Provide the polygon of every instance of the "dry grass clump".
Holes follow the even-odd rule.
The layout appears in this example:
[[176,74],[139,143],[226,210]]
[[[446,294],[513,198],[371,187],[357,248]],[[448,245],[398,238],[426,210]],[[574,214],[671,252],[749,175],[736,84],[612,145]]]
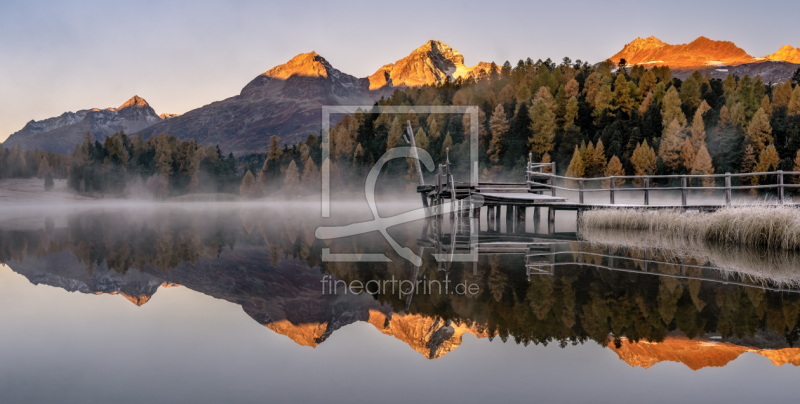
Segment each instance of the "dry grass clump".
[[800,286],[800,251],[785,249],[768,249],[746,246],[725,246],[718,243],[692,239],[678,234],[663,235],[645,230],[628,230],[591,228],[583,227],[581,231],[581,237],[593,245],[608,246],[616,248],[622,247],[635,250],[656,250],[661,257],[668,261],[683,257],[693,260],[698,263],[707,263],[721,271],[743,276],[753,281],[761,283],[767,282],[778,286],[796,288]]
[[727,207],[711,213],[692,211],[667,210],[621,209],[604,209],[588,211],[582,214],[579,225],[579,230],[582,234],[593,230],[604,229],[647,231],[660,239],[689,246],[700,243],[711,243],[720,246],[752,247],[766,249],[800,250],[800,209],[781,205],[755,205],[747,206]]

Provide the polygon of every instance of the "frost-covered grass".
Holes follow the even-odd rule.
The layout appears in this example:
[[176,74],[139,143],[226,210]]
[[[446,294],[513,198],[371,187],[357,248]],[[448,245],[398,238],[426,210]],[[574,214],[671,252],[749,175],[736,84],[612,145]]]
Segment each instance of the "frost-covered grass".
[[800,286],[800,252],[792,250],[767,250],[750,247],[721,246],[715,243],[701,242],[691,242],[684,238],[662,237],[644,230],[587,229],[582,235],[583,239],[596,246],[623,247],[631,251],[640,251],[636,255],[643,256],[642,251],[648,250],[653,251],[653,255],[663,258],[667,262],[680,262],[681,259],[701,265],[705,263],[721,271],[746,277],[756,282],[769,283],[776,286],[796,288]]
[[620,247],[666,250],[702,262],[707,262],[723,271],[744,275],[758,281],[769,281],[782,286],[800,287],[800,209],[781,205],[755,205],[753,206],[731,207],[708,213],[694,211],[605,209],[586,212],[582,215],[579,225],[579,233],[583,239],[592,243]]
[[754,205],[748,206],[728,207],[709,213],[695,211],[665,210],[604,209],[588,211],[582,214],[578,229],[582,233],[599,229],[634,230],[649,232],[651,237],[669,239],[673,244],[681,241],[689,245],[701,243],[711,243],[721,246],[753,247],[762,249],[800,250],[800,209],[782,205]]

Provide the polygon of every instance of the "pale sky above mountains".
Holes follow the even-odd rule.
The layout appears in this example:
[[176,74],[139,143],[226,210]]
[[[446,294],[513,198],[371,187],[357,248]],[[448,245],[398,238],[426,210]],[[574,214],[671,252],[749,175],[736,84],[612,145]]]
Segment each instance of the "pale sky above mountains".
[[0,4],[0,142],[32,119],[40,120],[69,111],[94,107],[115,107],[138,93],[159,113],[181,113],[237,94],[250,79],[301,52],[317,51],[339,70],[363,78],[385,64],[402,58],[429,39],[441,40],[462,53],[468,66],[480,61],[515,62],[521,58],[561,60],[565,56],[595,63],[613,55],[634,38],[653,35],[669,43],[686,43],[701,35],[735,43],[753,56],[765,56],[786,44],[800,46],[796,20],[800,8],[795,1],[764,0],[759,2],[721,1],[573,1],[569,2],[465,1],[444,3],[412,0],[387,3],[371,1],[330,2],[326,1],[280,2],[250,1],[163,1],[141,0],[135,2],[81,1],[35,1],[3,0]]

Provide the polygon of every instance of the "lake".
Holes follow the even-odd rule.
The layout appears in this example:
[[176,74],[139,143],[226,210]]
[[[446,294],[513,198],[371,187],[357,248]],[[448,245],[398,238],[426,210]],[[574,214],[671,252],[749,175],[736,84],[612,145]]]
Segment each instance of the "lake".
[[[329,219],[320,218],[319,203],[141,204],[137,203],[22,206],[3,210],[0,222],[0,403],[103,402],[468,402],[752,402],[794,398],[800,369],[800,297],[793,255],[679,252],[626,243],[625,235],[600,235],[588,242],[576,233],[575,214],[559,213],[554,232],[528,215],[524,224],[491,227],[485,218],[411,222],[388,228],[387,236],[423,260],[419,266],[402,256],[378,231],[325,241],[315,237],[318,226],[332,227],[373,219],[363,204],[335,204]],[[381,215],[388,216],[410,209],[404,204],[382,205]],[[383,262],[351,262],[342,257],[368,257],[384,256]]]

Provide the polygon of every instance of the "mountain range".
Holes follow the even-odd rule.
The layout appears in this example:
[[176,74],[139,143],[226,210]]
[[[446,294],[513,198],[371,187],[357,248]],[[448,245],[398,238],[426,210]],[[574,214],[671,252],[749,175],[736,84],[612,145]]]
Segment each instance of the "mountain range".
[[36,149],[48,152],[59,153],[69,153],[82,141],[86,133],[90,134],[96,139],[101,141],[106,137],[116,132],[136,133],[166,119],[168,115],[159,116],[145,100],[138,96],[134,96],[116,108],[95,108],[80,110],[76,112],[65,112],[59,116],[38,121],[31,120],[20,130],[9,136],[3,145],[8,148],[16,146],[20,146],[26,149]]
[[[59,153],[68,153],[89,133],[98,140],[121,130],[129,134],[139,133],[148,136],[164,133],[206,144],[219,144],[224,150],[239,154],[264,151],[271,136],[278,135],[284,143],[295,143],[310,134],[318,134],[321,127],[320,107],[324,105],[368,105],[400,88],[439,84],[462,77],[480,77],[490,73],[497,65],[485,62],[467,68],[462,54],[440,41],[430,40],[405,57],[381,67],[365,78],[358,78],[336,69],[323,57],[315,52],[299,54],[284,64],[272,68],[257,76],[244,86],[239,94],[192,110],[182,115],[164,114],[160,116],[140,97],[135,96],[117,108],[79,110],[40,121],[31,121],[4,142],[5,147],[17,146]],[[676,77],[684,77],[698,70],[718,79],[733,74],[761,75],[764,81],[776,83],[788,79],[800,64],[800,50],[787,45],[772,54],[762,57],[753,57],[731,42],[712,40],[702,36],[687,44],[672,45],[653,37],[635,39],[610,58],[614,63],[624,58],[629,66],[640,65],[648,67],[663,65],[671,66]]]
[[[284,335],[297,344],[313,348],[323,343],[338,329],[357,322],[369,323],[384,335],[396,338],[428,359],[439,359],[462,345],[464,335],[470,334],[478,338],[487,338],[495,335],[481,325],[448,320],[435,316],[397,311],[367,295],[352,295],[320,294],[321,273],[295,260],[282,260],[276,267],[264,267],[271,254],[264,248],[239,246],[236,255],[226,251],[216,258],[203,258],[194,264],[186,263],[167,271],[149,268],[143,271],[134,270],[121,273],[101,263],[90,271],[69,252],[58,252],[39,257],[29,257],[21,261],[11,260],[7,265],[35,285],[43,284],[78,293],[119,295],[138,306],[147,303],[160,287],[186,287],[206,295],[239,305],[251,318],[271,331]],[[788,363],[800,367],[800,348],[787,347],[781,336],[759,332],[750,338],[725,340],[705,338],[689,339],[681,335],[673,335],[658,343],[643,341],[635,343],[623,337],[618,347],[609,339],[607,346],[629,365],[647,368],[664,361],[679,362],[693,370],[709,367],[722,367],[745,353],[755,353],[765,357],[778,367]]]
[[616,63],[624,59],[628,66],[641,65],[646,67],[661,66],[669,66],[680,79],[697,70],[714,78],[723,78],[729,74],[741,76],[747,74],[751,76],[760,75],[765,82],[777,83],[787,80],[798,67],[800,63],[800,49],[787,45],[783,46],[775,53],[761,57],[754,57],[732,42],[715,40],[701,36],[687,44],[669,44],[653,36],[646,38],[637,38],[625,46],[609,59]]

